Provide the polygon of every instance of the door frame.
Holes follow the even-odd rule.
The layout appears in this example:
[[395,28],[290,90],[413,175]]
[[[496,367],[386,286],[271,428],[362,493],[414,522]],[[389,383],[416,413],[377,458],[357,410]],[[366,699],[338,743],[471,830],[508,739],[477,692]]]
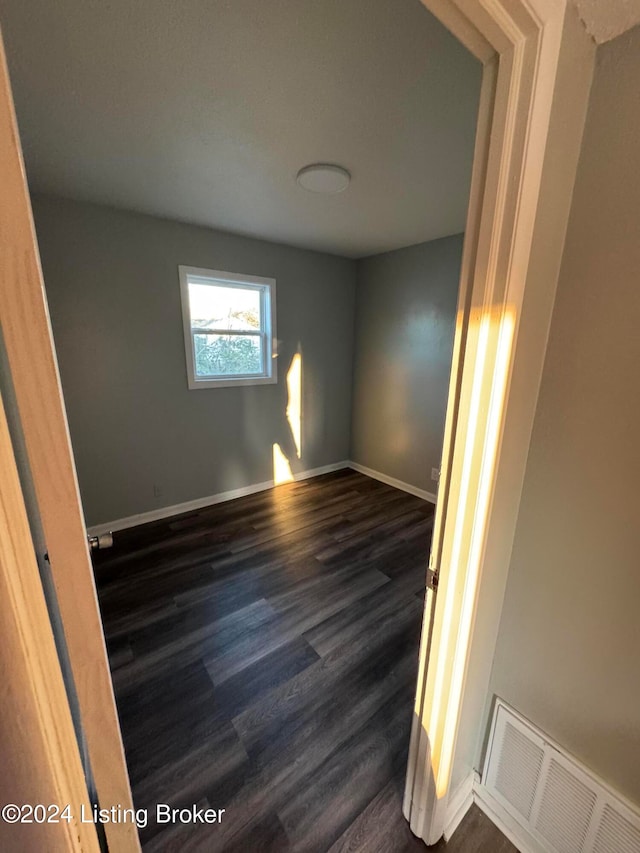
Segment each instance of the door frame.
[[421,0],[484,66],[470,200],[465,237],[439,492],[429,568],[438,576],[437,592],[427,589],[403,810],[414,833],[430,844],[452,831],[471,804],[473,772],[479,765],[488,704],[488,688],[538,393],[540,385],[593,70],[595,45],[567,0]]
[[71,714],[45,600],[3,402],[0,396],[0,575],[0,681],[2,685],[3,718],[0,733],[0,754],[4,757],[0,782],[0,803],[44,805],[70,806],[69,822],[64,818],[57,823],[13,824],[3,819],[0,823],[0,846],[7,850],[68,850],[77,853],[98,853],[99,845],[95,825],[82,822],[83,812],[90,815],[90,802]]
[[[472,761],[481,734],[486,695],[556,287],[589,90],[595,48],[566,0],[421,0],[485,66],[461,278],[439,500],[435,519],[432,565],[440,574],[440,590],[434,603],[429,593],[424,614],[436,611],[431,632],[423,630],[404,808],[413,832],[433,844],[444,828],[453,766]],[[0,46],[0,251],[0,314],[32,476],[50,558],[96,788],[101,804],[131,807],[131,795],[103,635],[16,123],[3,51]],[[132,824],[107,824],[108,845],[124,853],[140,849],[136,831]],[[0,478],[0,498],[15,501]],[[428,638],[431,642],[431,665],[427,666]],[[21,613],[27,625],[31,614]]]
[[[0,207],[0,317],[25,444],[66,640],[93,777],[101,808],[133,808],[133,804],[99,609],[50,322],[4,48],[0,36],[0,183],[3,195]],[[140,850],[136,825],[131,821],[105,823],[106,838],[111,850],[126,853]],[[33,630],[34,613],[29,610],[20,612],[26,637],[30,636],[34,654],[38,654],[37,637]],[[5,498],[4,476],[0,480],[0,498]],[[42,762],[51,766],[48,756],[43,753]]]

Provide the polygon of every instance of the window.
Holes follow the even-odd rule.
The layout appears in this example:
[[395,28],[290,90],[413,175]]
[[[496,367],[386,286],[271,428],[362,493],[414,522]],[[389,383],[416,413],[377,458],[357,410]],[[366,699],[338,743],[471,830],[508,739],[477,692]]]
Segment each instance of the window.
[[224,272],[179,266],[183,315],[188,383],[190,389],[273,383],[277,382],[274,346],[275,336],[275,280]]

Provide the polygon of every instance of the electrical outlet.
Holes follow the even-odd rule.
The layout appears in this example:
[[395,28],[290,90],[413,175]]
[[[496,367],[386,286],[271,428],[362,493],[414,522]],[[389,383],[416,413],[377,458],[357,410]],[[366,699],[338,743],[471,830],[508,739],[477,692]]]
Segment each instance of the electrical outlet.
[[431,471],[431,477],[432,481],[438,482],[440,477],[440,469],[436,468],[432,468]]
[[162,486],[158,485],[154,485],[153,487],[153,491],[154,497],[162,497],[163,495],[163,490]]

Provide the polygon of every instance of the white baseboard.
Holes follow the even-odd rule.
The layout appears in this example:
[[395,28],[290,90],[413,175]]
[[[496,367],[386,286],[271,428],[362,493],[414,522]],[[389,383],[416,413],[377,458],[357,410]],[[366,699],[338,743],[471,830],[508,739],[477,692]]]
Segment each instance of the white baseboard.
[[522,853],[547,853],[537,841],[516,821],[509,814],[491,795],[482,785],[479,774],[472,772],[458,787],[451,795],[448,802],[445,817],[444,839],[448,842],[474,802],[502,833]]
[[[96,536],[106,532],[115,532],[187,512],[246,496],[273,488],[275,484],[273,480],[271,480],[181,503],[156,509],[92,526],[87,528],[87,535]],[[311,469],[294,474],[294,481],[303,480],[341,469],[349,468],[391,486],[414,495],[435,505],[436,495],[352,461],[345,460],[317,468]]]
[[[165,518],[246,496],[273,488],[275,484],[273,480],[263,482],[170,506],[164,507],[108,522],[88,527],[86,532],[90,536],[96,536],[106,532],[115,532]],[[352,464],[345,460],[294,474],[294,480],[299,481],[346,468]]]
[[473,787],[473,800],[481,810],[521,853],[547,853],[543,847],[498,803],[480,782],[476,780]]
[[447,805],[445,817],[444,838],[448,842],[468,811],[474,801],[474,775],[472,771],[462,782],[455,791],[450,796]]
[[437,498],[436,494],[428,492],[405,482],[362,465],[353,461],[349,461],[347,465],[354,470],[393,487],[411,494],[435,505]]

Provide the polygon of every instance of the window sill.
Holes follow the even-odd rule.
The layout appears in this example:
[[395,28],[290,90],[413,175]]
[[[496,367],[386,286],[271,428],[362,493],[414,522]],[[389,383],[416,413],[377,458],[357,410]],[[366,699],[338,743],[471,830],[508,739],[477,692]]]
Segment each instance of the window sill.
[[209,379],[193,380],[189,379],[188,386],[190,390],[199,390],[217,388],[221,388],[273,384],[277,384],[277,375],[269,377],[247,377],[239,378],[231,377],[227,379]]

